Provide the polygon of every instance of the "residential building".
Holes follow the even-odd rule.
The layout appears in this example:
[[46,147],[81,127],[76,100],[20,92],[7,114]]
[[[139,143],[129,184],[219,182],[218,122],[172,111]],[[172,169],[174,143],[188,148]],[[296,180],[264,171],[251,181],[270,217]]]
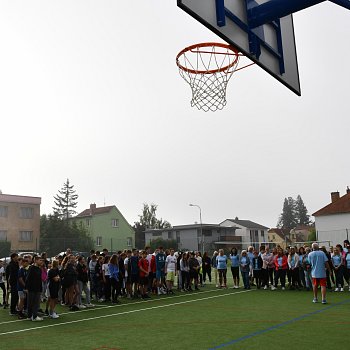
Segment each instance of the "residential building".
[[11,251],[37,251],[39,246],[40,232],[40,211],[41,197],[36,197],[24,196],[18,195],[0,194],[0,240],[6,240],[11,242]]
[[78,224],[83,225],[87,230],[89,234],[95,242],[95,250],[101,250],[106,247],[110,251],[115,251],[133,248],[135,243],[135,233],[133,229],[116,206],[115,205],[111,206],[97,207],[96,204],[91,204],[89,209],[86,209],[75,217],[70,219]]
[[165,229],[147,229],[145,232],[145,237],[146,245],[149,245],[153,241],[157,239],[170,240],[176,240],[177,244],[177,249],[183,251],[199,251],[203,252],[206,251],[210,253],[220,248],[224,248],[228,251],[235,245],[239,250],[242,249],[241,241],[241,237],[236,234],[236,226],[226,227],[215,224],[191,224],[189,225],[180,225]]
[[349,239],[350,227],[350,190],[348,186],[345,195],[341,196],[339,192],[331,192],[331,202],[311,215],[315,216],[315,224],[318,241],[324,241],[325,245],[329,242],[330,245],[343,244],[344,239]]
[[256,249],[263,243],[268,242],[268,227],[262,225],[249,220],[241,220],[236,217],[235,219],[227,219],[220,223],[220,226],[225,227],[236,227],[237,234],[242,237],[242,244],[245,248],[250,245],[254,246]]
[[281,246],[284,250],[288,246],[292,244],[291,233],[290,235],[290,230],[286,229],[274,228],[272,228],[268,230],[268,240],[270,248],[276,246]]

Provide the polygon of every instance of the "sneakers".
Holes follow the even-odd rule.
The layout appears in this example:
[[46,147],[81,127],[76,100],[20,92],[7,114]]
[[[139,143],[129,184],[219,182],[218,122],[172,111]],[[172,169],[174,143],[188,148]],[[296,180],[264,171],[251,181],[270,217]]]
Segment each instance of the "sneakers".
[[43,318],[38,316],[35,318],[32,317],[31,321],[32,320],[34,322],[43,321]]
[[77,306],[79,307],[77,308],[82,309],[86,309],[86,306],[82,304],[81,304]]
[[339,288],[335,288],[335,292],[338,292],[339,290]]
[[276,290],[276,287],[273,285],[271,285],[271,290]]
[[313,300],[313,303],[317,303],[318,301],[317,297],[316,299],[315,297]]
[[322,304],[327,304],[327,302],[324,298],[324,300],[322,300]]
[[265,285],[263,289],[266,290],[268,289],[266,285]]
[[285,290],[285,287],[280,288],[283,290]]
[[58,319],[59,317],[58,313],[57,315],[56,312],[54,312],[48,316],[53,319]]
[[86,307],[88,308],[95,307],[95,305],[90,303],[89,304],[85,304]]
[[69,310],[70,308],[70,311],[79,311],[80,310],[78,306],[74,305],[70,306]]
[[340,288],[340,292],[344,292],[344,289],[342,288]]
[[19,312],[18,315],[18,319],[24,319],[27,317],[22,313],[24,312]]

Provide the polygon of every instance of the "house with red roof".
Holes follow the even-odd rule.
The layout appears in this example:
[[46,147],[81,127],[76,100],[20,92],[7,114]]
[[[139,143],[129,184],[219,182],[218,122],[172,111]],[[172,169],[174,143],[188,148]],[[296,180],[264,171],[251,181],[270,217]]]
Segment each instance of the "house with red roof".
[[114,205],[111,206],[97,207],[96,204],[91,204],[90,207],[69,220],[76,222],[76,223],[85,227],[95,243],[95,250],[101,250],[106,247],[110,252],[133,248],[135,244],[135,234],[134,230],[124,217],[117,207]]
[[343,244],[344,239],[349,239],[350,227],[350,190],[347,186],[346,194],[341,197],[339,192],[331,192],[331,202],[311,215],[315,216],[315,223],[318,241],[330,241],[330,245]]

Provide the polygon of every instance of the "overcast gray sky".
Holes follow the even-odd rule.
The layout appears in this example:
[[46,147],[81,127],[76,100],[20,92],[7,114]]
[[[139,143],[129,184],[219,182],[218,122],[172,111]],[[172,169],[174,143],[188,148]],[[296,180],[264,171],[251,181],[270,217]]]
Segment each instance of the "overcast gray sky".
[[301,195],[310,213],[314,212],[330,202],[330,192],[339,190],[343,194],[350,183],[349,140],[350,12],[332,3],[325,2],[294,15],[294,21],[302,97],[298,97],[258,67],[254,66],[234,75],[228,86],[226,109],[215,113],[206,113],[190,107],[191,90],[179,76],[174,57],[184,47],[203,41],[222,41],[176,6],[176,0],[120,1],[112,0],[0,0],[0,75],[1,157],[0,188],[4,193],[42,197],[42,213],[51,213],[54,196],[68,177],[79,195],[79,212],[95,202],[99,206],[115,204],[131,224],[138,218],[144,202],[158,204],[158,215],[175,225],[192,223],[199,220],[198,209],[189,207],[189,203],[201,205],[203,222],[217,223],[229,218],[248,219],[270,227],[275,227],[285,197]]

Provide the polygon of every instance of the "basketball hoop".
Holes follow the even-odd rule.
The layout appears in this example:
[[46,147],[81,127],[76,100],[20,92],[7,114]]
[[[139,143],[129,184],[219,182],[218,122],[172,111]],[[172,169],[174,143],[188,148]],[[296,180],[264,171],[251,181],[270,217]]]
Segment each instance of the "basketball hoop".
[[234,72],[248,66],[237,69],[239,58],[242,55],[231,45],[219,43],[200,43],[185,48],[176,56],[176,63],[179,68],[179,72],[182,77],[190,86],[192,90],[192,94],[191,107],[196,106],[199,110],[210,111],[222,110],[226,104],[226,88],[229,80]]

